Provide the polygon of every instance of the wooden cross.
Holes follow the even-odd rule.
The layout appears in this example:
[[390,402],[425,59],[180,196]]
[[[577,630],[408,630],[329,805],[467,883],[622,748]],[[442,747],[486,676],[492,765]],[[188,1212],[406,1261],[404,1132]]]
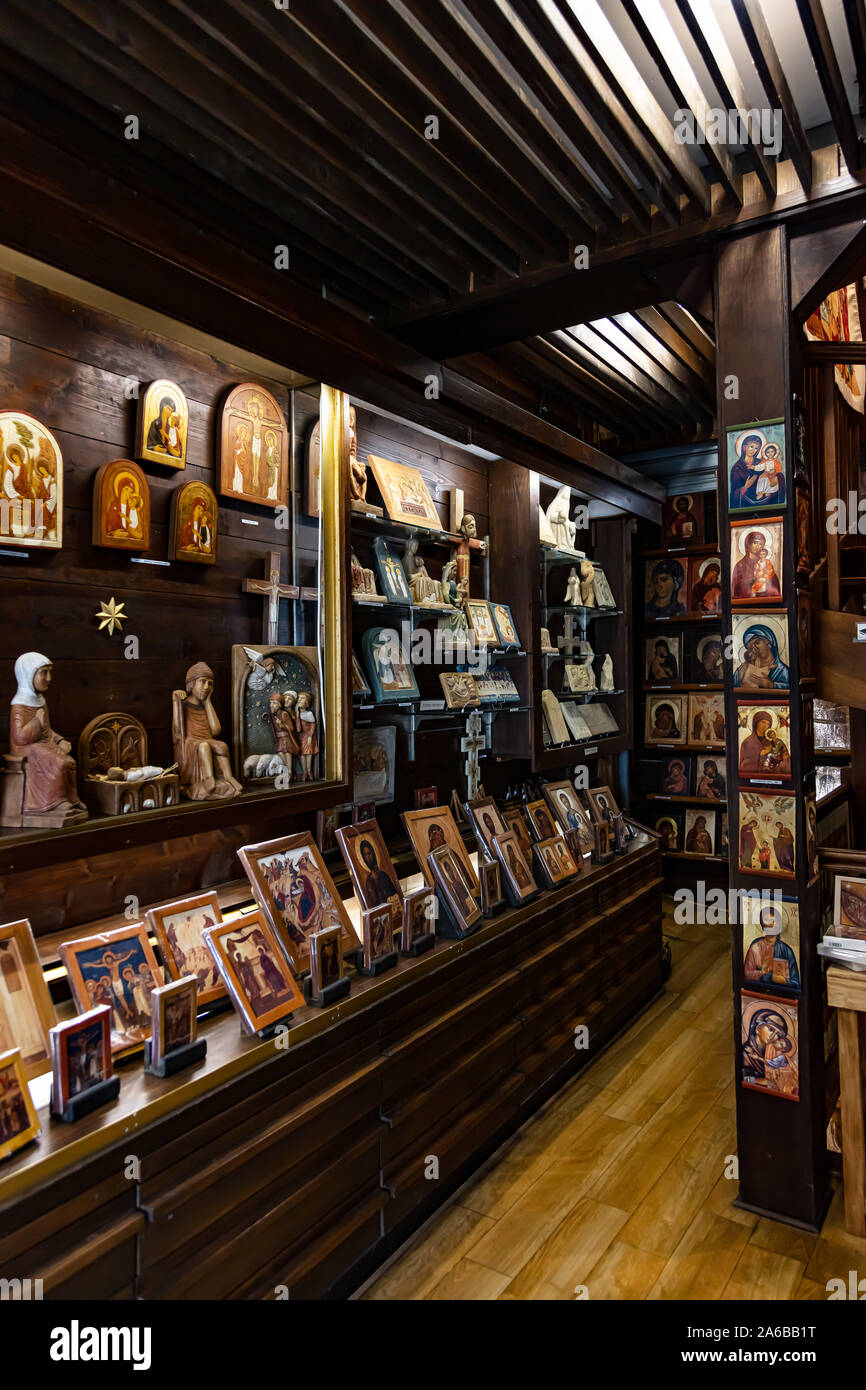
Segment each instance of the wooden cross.
[[260,596],[267,600],[263,610],[262,631],[262,643],[275,646],[279,639],[279,615],[281,599],[305,599],[314,600],[318,598],[318,591],[314,588],[283,584],[280,579],[280,551],[270,551],[268,558],[268,571],[265,579],[246,579],[243,584],[243,592]]
[[468,754],[463,768],[467,779],[467,799],[471,801],[477,794],[480,781],[480,770],[479,753],[487,747],[486,736],[481,732],[482,720],[479,711],[472,711],[468,717],[466,726],[467,734],[461,739],[460,750]]

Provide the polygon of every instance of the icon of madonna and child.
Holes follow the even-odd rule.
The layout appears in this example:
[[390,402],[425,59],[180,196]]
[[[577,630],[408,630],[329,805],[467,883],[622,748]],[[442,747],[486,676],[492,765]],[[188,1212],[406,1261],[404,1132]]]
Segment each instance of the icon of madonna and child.
[[727,458],[729,493],[728,510],[732,513],[786,506],[786,500],[784,421],[732,428],[727,431]]

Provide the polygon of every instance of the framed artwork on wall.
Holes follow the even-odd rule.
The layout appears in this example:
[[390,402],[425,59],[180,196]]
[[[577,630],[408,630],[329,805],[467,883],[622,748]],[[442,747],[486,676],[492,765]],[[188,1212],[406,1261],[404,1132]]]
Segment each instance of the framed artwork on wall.
[[417,468],[370,454],[367,460],[383,499],[389,517],[394,521],[428,530],[442,531],[444,528],[423,476]]
[[660,764],[658,791],[662,796],[688,796],[691,792],[692,757],[686,755],[673,755],[663,758]]
[[785,426],[783,418],[727,428],[726,434],[727,479],[728,487],[728,510],[730,514],[777,509],[787,506],[787,490],[785,466]]
[[741,993],[741,1084],[746,1088],[793,1101],[799,1101],[799,1022],[797,1001],[743,989]]
[[694,545],[701,544],[705,537],[704,514],[704,495],[700,493],[690,494],[685,493],[668,497],[662,505],[662,529],[663,545],[667,546]]
[[282,411],[274,396],[265,388],[255,383],[247,382],[231,388],[222,404],[217,427],[220,494],[275,509],[288,504],[289,482],[288,477],[289,429]]
[[375,701],[379,703],[395,703],[419,698],[419,691],[408,655],[395,628],[376,628],[365,630],[362,639],[362,650]]
[[685,616],[687,609],[685,598],[687,590],[687,561],[670,556],[664,558],[647,560],[645,566],[645,620],[650,621],[661,620]]
[[732,626],[734,642],[734,685],[746,692],[773,689],[788,689],[790,684],[787,613],[755,613],[747,616],[740,614],[732,614]]
[[691,692],[688,697],[688,730],[687,743],[704,744],[723,750],[725,746],[726,730],[724,695],[720,692]]
[[800,932],[799,909],[797,902],[785,900],[778,896],[771,902],[741,894],[740,900],[743,964],[743,976],[747,986],[757,989],[768,987],[799,993],[801,987],[800,962]]
[[690,574],[688,607],[691,612],[703,615],[721,613],[722,588],[721,583],[721,562],[718,556],[710,557],[692,557],[690,561],[689,576]]
[[683,695],[667,695],[658,697],[648,696],[646,705],[645,742],[646,746],[683,744],[687,742],[687,697]]
[[0,509],[0,545],[26,546],[35,549],[61,549],[63,540],[64,472],[63,457],[56,440],[47,427],[30,415],[20,411],[0,411],[0,495],[5,503]]
[[743,778],[791,779],[791,715],[789,698],[737,699],[738,738],[738,773]]
[[94,546],[140,552],[150,549],[150,489],[146,476],[138,464],[121,458],[102,465],[96,473],[94,484],[92,524],[92,542]]
[[188,481],[176,488],[172,496],[170,542],[170,559],[197,564],[215,564],[217,559],[218,515],[219,511],[216,496],[206,484]]
[[188,436],[189,414],[187,398],[177,383],[160,379],[150,383],[139,396],[138,402],[135,455],[139,460],[157,463],[176,469],[184,469],[186,465]]
[[731,603],[735,607],[758,606],[782,602],[784,598],[783,581],[783,523],[781,518],[765,520],[730,520]]
[[795,877],[797,856],[796,825],[797,797],[792,793],[769,793],[741,789],[739,793],[739,863],[742,870],[770,877],[791,879]]

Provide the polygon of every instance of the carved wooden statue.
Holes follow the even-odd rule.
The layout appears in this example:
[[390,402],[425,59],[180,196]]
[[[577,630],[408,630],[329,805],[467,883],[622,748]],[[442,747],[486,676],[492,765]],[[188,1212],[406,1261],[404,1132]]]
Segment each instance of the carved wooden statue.
[[182,791],[188,799],[196,801],[211,799],[230,799],[242,793],[241,784],[233,777],[230,753],[226,744],[217,738],[221,725],[212,704],[213,672],[205,662],[198,662],[186,672],[186,691],[174,691],[172,732],[176,762],[179,766]]
[[581,585],[581,601],[585,607],[596,607],[595,582],[595,570],[593,564],[587,560],[583,560],[580,565]]
[[71,755],[71,744],[51,729],[45,695],[51,684],[53,669],[51,661],[40,653],[30,652],[20,656],[15,663],[16,691],[11,703],[10,736],[10,754],[7,760],[0,820],[7,826],[55,828],[87,820],[88,812],[78,795],[75,760]]

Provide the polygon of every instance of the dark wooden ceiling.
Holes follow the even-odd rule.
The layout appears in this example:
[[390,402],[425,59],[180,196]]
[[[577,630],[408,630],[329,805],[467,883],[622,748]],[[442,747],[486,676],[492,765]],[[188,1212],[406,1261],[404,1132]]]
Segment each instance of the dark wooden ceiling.
[[[707,0],[251,0],[5,0],[0,15],[0,112],[89,162],[90,166],[271,268],[287,247],[290,277],[472,377],[503,383],[527,408],[584,431],[589,418],[626,444],[708,434],[713,425],[715,376],[708,260],[678,243],[689,229],[736,217],[794,187],[808,199],[816,171],[803,107],[822,113],[823,143],[837,145],[850,171],[860,169],[861,144],[850,73],[866,92],[866,17],[860,0],[791,0],[786,24],[806,62],[786,74],[779,34],[768,29],[760,0],[731,0],[721,28]],[[784,145],[777,159],[755,143],[688,146],[676,141],[672,108],[750,106],[759,101],[781,111]],[[569,275],[579,244],[595,258],[614,257],[610,278],[582,303],[578,289],[558,297],[555,277]],[[616,269],[622,251],[651,244],[666,235],[659,275]],[[530,292],[539,277],[552,277],[547,296]]]

